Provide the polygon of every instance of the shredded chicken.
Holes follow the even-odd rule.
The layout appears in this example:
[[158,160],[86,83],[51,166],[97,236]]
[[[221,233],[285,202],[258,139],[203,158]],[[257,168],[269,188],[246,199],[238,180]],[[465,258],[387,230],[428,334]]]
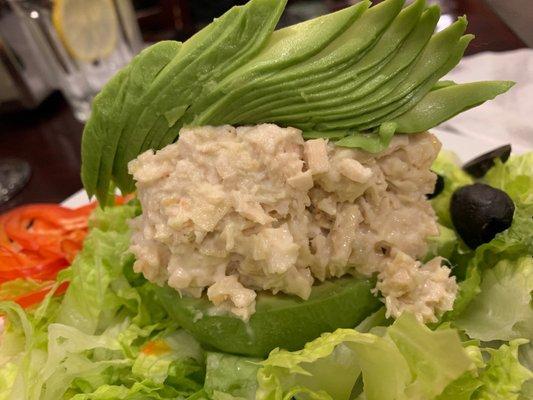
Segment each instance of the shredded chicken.
[[423,265],[401,251],[395,250],[391,259],[386,262],[384,268],[378,275],[378,281],[376,287],[384,297],[387,311],[386,316],[398,317],[405,311],[411,312],[422,322],[438,322],[437,316],[452,308],[457,291],[457,285],[454,277],[450,277],[450,269],[441,265],[442,259],[437,257]]
[[[246,319],[255,311],[255,290],[290,293],[307,299],[314,282],[348,274],[368,276],[378,274],[378,289],[382,292],[390,315],[396,316],[404,310],[412,311],[422,321],[433,321],[437,315],[451,308],[455,294],[456,283],[438,258],[422,267],[415,261],[425,256],[427,250],[426,237],[439,234],[434,213],[424,195],[433,190],[436,177],[429,169],[440,148],[440,143],[430,134],[396,135],[386,151],[374,154],[359,150],[337,147],[323,139],[304,141],[299,130],[264,124],[237,128],[229,126],[182,129],[179,141],[157,152],[147,151],[128,165],[135,179],[143,211],[142,215],[133,220],[131,250],[136,256],[135,269],[154,282],[169,285],[184,294],[199,297],[207,289],[208,298],[219,307]],[[401,283],[406,276],[414,282],[423,283],[426,289]]]

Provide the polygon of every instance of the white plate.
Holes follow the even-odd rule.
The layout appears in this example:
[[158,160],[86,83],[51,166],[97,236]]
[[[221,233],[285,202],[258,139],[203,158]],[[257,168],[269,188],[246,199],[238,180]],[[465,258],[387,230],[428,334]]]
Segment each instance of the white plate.
[[60,203],[63,205],[70,208],[76,208],[84,205],[90,202],[90,200],[85,190],[83,189],[82,189],[70,196],[62,202]]

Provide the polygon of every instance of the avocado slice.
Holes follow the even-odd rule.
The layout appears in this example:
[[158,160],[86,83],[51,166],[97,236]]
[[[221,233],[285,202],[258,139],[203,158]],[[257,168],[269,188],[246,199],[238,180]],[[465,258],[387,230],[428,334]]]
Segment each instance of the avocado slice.
[[370,292],[375,282],[346,276],[333,281],[327,281],[314,286],[309,299],[305,300],[288,295],[259,293],[256,300],[256,311],[247,322],[228,314],[214,314],[212,304],[205,297],[198,299],[180,296],[177,291],[167,286],[155,288],[158,298],[171,317],[205,346],[224,352],[259,357],[264,357],[276,347],[292,350],[303,348],[304,344],[326,332],[331,332],[338,328],[352,328],[359,324],[362,320],[382,306],[381,301]]
[[394,119],[398,132],[411,133],[424,131],[443,122],[464,111],[482,103],[488,99],[492,99],[510,89],[514,84],[514,82],[508,81],[483,81],[464,84],[448,85],[439,89],[428,92],[413,108]]
[[353,148],[360,148],[366,151],[373,153],[381,152],[387,148],[391,140],[397,129],[397,123],[393,122],[384,122],[378,127],[370,131],[356,131],[352,129],[348,129],[332,131],[303,131],[303,137],[307,140],[317,138],[326,138],[334,141],[337,146]]
[[[216,80],[222,79],[225,75],[250,59],[263,47],[273,30],[285,5],[285,1],[271,0],[254,0],[241,7],[234,7],[225,14],[183,44],[178,56],[171,61],[152,83],[141,102],[144,106],[137,107],[130,109],[130,117],[123,129],[116,151],[113,169],[113,177],[120,188],[130,192],[133,188],[133,182],[127,171],[127,163],[139,154],[148,135],[163,136],[169,128],[179,131],[178,118],[174,115],[175,125],[170,127],[164,113],[182,106],[185,110],[206,86]],[[154,126],[160,127],[163,123],[167,125],[165,130],[153,130]]]
[[[243,55],[238,53],[231,57],[232,63],[228,65],[224,60],[214,67],[210,75],[206,75],[205,81],[196,82],[192,81],[196,88],[191,92],[186,101],[169,100],[168,104],[172,104],[172,108],[168,110],[163,109],[161,113],[164,117],[159,116],[157,121],[150,130],[141,148],[141,152],[151,148],[160,148],[175,141],[179,133],[179,129],[190,121],[194,106],[210,96],[224,79],[226,75],[234,73],[254,55],[258,53],[260,48],[264,48],[262,52],[267,50],[272,44],[273,30],[283,10],[286,0],[277,4],[278,8],[275,13],[271,10],[267,16],[263,15],[249,2],[247,7],[251,8],[246,13],[245,26],[249,35],[254,33],[259,25],[263,29],[259,30],[261,41],[251,38],[246,40],[246,34],[240,33],[235,35],[240,44],[231,45],[234,49],[238,50],[240,46],[247,48],[254,43],[253,51],[249,51]],[[219,61],[220,55],[215,54],[212,61]],[[172,88],[168,88],[167,92],[173,97]],[[295,52],[286,54],[295,56]],[[171,122],[169,115],[174,115]],[[259,41],[262,46],[256,46]],[[301,56],[306,56],[303,50]],[[174,126],[180,118],[180,123]],[[264,10],[266,14],[269,10]],[[227,43],[223,45],[229,47]]]
[[[390,140],[390,135],[371,134],[359,132],[376,126],[401,114],[410,108],[432,88],[439,78],[445,74],[457,64],[472,37],[468,35],[459,40],[445,64],[413,92],[408,96],[401,98],[399,102],[393,103],[378,109],[372,112],[368,111],[360,116],[346,120],[341,119],[335,120],[334,125],[325,123],[315,125],[309,124],[312,128],[320,131],[335,132],[342,132],[344,129],[345,136],[352,131],[351,135],[339,141],[338,145],[343,146],[364,148],[369,151],[380,151],[384,149]],[[459,20],[457,24],[458,27],[449,31],[451,35],[461,32],[462,28]],[[390,127],[384,131],[390,133]]]
[[[369,118],[367,114],[397,101],[406,101],[410,93],[418,86],[437,71],[450,57],[455,45],[466,28],[466,22],[460,19],[449,27],[433,36],[429,41],[418,58],[406,57],[405,60],[414,60],[408,69],[400,70],[400,64],[395,62],[395,68],[390,70],[400,71],[394,78],[382,85],[376,85],[371,81],[350,95],[338,98],[334,98],[332,102],[335,106],[328,108],[324,103],[319,111],[313,112],[311,118],[317,125],[316,130],[330,130],[352,128],[357,128],[358,118]],[[290,124],[297,118],[303,119],[303,115],[291,113],[282,117],[273,115],[266,117]],[[424,27],[427,32],[432,22],[436,20],[437,14],[433,11],[428,14],[427,23]],[[415,52],[421,47],[412,46]],[[405,53],[399,52],[400,56]]]
[[137,56],[132,61],[129,65],[127,83],[124,87],[124,93],[119,97],[122,108],[115,113],[113,124],[113,128],[109,129],[105,131],[106,136],[103,140],[104,145],[100,152],[101,159],[98,176],[97,190],[98,198],[105,199],[109,192],[109,182],[111,178],[114,156],[120,137],[114,129],[119,129],[126,120],[128,116],[130,107],[135,107],[138,102],[142,99],[142,95],[159,73],[176,55],[180,51],[181,44],[174,41],[163,41],[144,50]]
[[232,73],[215,87],[208,95],[196,101],[190,111],[190,120],[195,120],[195,124],[201,123],[197,114],[204,112],[206,108],[225,96],[231,88],[240,88],[235,90],[233,96],[238,96],[250,90],[248,83],[253,82],[252,87],[259,85],[262,77],[308,59],[320,51],[349,27],[368,7],[370,3],[366,0],[354,6],[349,7],[335,13],[329,14],[276,31],[271,36],[270,40],[262,51],[250,61]]
[[[117,143],[113,156],[113,170],[112,172],[114,180],[122,191],[127,193],[134,189],[128,179],[118,177],[118,171],[126,168],[124,161],[124,154],[125,148],[129,142],[143,142],[145,137],[142,133],[153,124],[145,120],[141,119],[147,109],[153,112],[147,114],[154,117],[153,104],[162,87],[168,86],[169,82],[175,74],[176,64],[186,61],[191,62],[194,57],[199,55],[207,47],[214,41],[213,37],[217,37],[221,35],[223,28],[222,23],[213,23],[195,35],[182,46],[179,52],[179,57],[175,57],[150,84],[145,90],[142,97],[137,104],[130,104],[127,108],[129,116],[125,122],[118,131],[111,132],[118,136]],[[233,12],[232,16],[238,14],[238,10],[229,10]],[[221,19],[224,21],[224,15]]]
[[[363,130],[377,126],[385,121],[389,121],[405,112],[414,106],[426,93],[430,91],[438,79],[455,67],[460,60],[473,36],[471,35],[465,35],[460,39],[447,62],[436,71],[433,76],[428,79],[407,96],[394,103],[385,106],[357,117],[346,120],[340,120],[330,123],[319,124],[316,128],[336,129],[347,127],[356,126],[358,129]],[[335,124],[335,128],[331,127]]]
[[[326,115],[315,116],[315,120],[334,121],[333,123],[324,122],[324,129],[336,129],[342,126],[336,126],[338,121],[344,121],[338,125],[344,125],[346,121],[345,118],[350,118],[356,121],[358,116],[364,116],[370,112],[399,101],[405,100],[413,91],[428,79],[439,74],[444,74],[439,69],[449,60],[452,54],[456,49],[456,45],[461,37],[466,27],[466,19],[461,18],[444,30],[434,35],[428,43],[420,56],[412,67],[408,72],[407,78],[401,82],[398,86],[394,87],[389,86],[388,89],[393,89],[393,95],[389,96],[390,92],[385,93],[381,92],[375,92],[358,102],[350,102],[348,105],[332,110]],[[438,80],[444,75],[439,75],[436,80]]]
[[332,107],[343,106],[358,99],[381,98],[384,94],[388,94],[393,88],[407,77],[409,72],[407,69],[413,65],[419,54],[424,48],[428,40],[430,39],[439,17],[438,7],[432,7],[425,11],[418,24],[405,41],[389,63],[380,72],[367,81],[366,76],[360,77],[356,75],[352,82],[337,88],[332,89],[316,95],[308,95],[303,91],[306,102],[280,109],[270,109],[270,115],[262,116],[257,113],[255,117],[267,120],[272,119],[284,124],[289,124],[295,122],[304,121],[311,115],[317,119],[321,114],[326,114],[326,118]]
[[[234,89],[247,82],[255,82],[259,80],[260,73],[267,73],[307,58],[319,51],[343,31],[368,8],[369,2],[364,1],[355,6],[287,28],[274,32],[263,50],[258,54],[253,63],[246,64],[232,73],[218,84],[207,85],[203,93],[191,105],[183,119],[183,124],[188,124],[197,117],[197,114],[219,99],[223,98],[228,92],[227,81],[237,80],[233,85]],[[158,148],[175,141],[179,132],[175,130],[168,130],[165,134],[151,141],[151,147]],[[223,124],[227,119],[228,110],[227,109],[222,120],[217,122],[207,121],[201,124]],[[195,121],[192,125],[198,125],[199,121]],[[292,53],[286,50],[292,48]]]
[[[464,35],[459,41],[456,46],[456,48],[448,61],[439,69],[435,75],[429,78],[413,92],[407,101],[403,101],[400,106],[391,111],[387,111],[386,120],[390,121],[406,112],[420,101],[434,86],[438,81],[439,77],[445,75],[457,65],[462,57],[468,45],[473,39],[473,35]],[[368,129],[377,125],[384,121],[384,117],[379,114],[376,118],[372,119],[372,115],[369,115],[368,122],[359,127],[361,129]]]
[[[288,90],[296,91],[300,90],[302,86],[320,83],[329,78],[335,77],[340,70],[346,67],[346,63],[353,63],[359,60],[381,36],[401,10],[404,0],[387,0],[365,11],[353,24],[321,51],[308,60],[298,64],[262,78],[258,78],[247,85],[230,92],[230,94],[198,116],[192,123],[198,125],[207,123],[212,124],[222,123],[223,119],[230,117],[233,123],[239,123],[239,116],[231,114],[233,110],[240,111],[249,110],[253,113],[260,114],[262,105],[268,110],[274,99],[284,99]],[[228,87],[235,87],[235,82],[228,82]]]
[[393,122],[385,122],[372,132],[368,133],[364,132],[355,132],[345,136],[336,143],[338,146],[354,148],[353,147],[361,148],[369,152],[374,153],[380,152],[386,149],[397,129],[397,123]]
[[[424,11],[425,4],[425,0],[417,0],[409,6],[402,10],[379,39],[365,55],[353,65],[351,65],[340,73],[324,82],[319,82],[315,85],[307,85],[302,90],[303,97],[312,99],[314,95],[323,94],[325,90],[341,86],[344,88],[349,84],[357,80],[362,76],[366,77],[382,74],[382,68],[388,65],[391,60],[396,56],[403,44],[421,22],[421,18]],[[374,73],[368,76],[368,72]]]
[[237,121],[244,123],[265,111],[276,110],[277,116],[294,112],[308,111],[306,107],[316,108],[318,100],[332,101],[331,96],[336,96],[340,93],[350,91],[349,87],[358,87],[364,82],[375,76],[383,76],[383,70],[395,56],[397,51],[418,22],[425,3],[423,0],[414,3],[400,12],[400,13],[379,39],[374,43],[366,54],[354,62],[350,61],[346,66],[319,75],[320,79],[297,86],[302,80],[291,80],[296,88],[289,93],[277,94],[264,99],[269,101],[265,106],[253,108],[251,112],[238,114]]
[[[82,139],[81,153],[82,157],[82,161],[81,176],[83,184],[89,196],[97,194],[101,197],[101,201],[104,205],[107,194],[103,195],[98,189],[99,172],[102,164],[108,160],[102,160],[103,149],[108,139],[108,133],[118,128],[115,123],[117,121],[116,117],[123,104],[124,94],[129,75],[130,64],[116,74],[93,100],[93,109],[91,117],[87,122]],[[105,187],[109,188],[109,182],[107,182]]]

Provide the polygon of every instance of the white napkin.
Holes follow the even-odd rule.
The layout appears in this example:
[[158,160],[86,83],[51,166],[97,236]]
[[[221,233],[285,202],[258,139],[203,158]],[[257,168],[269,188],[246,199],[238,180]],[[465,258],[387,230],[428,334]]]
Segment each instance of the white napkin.
[[[470,158],[472,154],[477,153],[510,143],[515,153],[521,153],[533,150],[533,49],[520,49],[512,51],[495,53],[491,52],[482,53],[464,58],[456,68],[444,78],[459,83],[487,80],[509,80],[517,82],[508,92],[499,96],[495,99],[461,114],[442,124],[433,130],[441,139],[446,147],[447,143],[453,143],[452,146],[463,160]],[[469,148],[456,149],[462,145]]]

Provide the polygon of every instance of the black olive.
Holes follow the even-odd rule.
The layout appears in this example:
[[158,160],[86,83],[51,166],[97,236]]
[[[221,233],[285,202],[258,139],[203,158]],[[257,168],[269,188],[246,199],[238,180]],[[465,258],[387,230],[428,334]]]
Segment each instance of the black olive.
[[487,185],[479,183],[462,187],[455,191],[452,196],[450,205],[451,219],[458,233],[463,240],[470,248],[475,249],[480,245],[488,242],[494,238],[496,234],[503,231],[511,226],[512,221],[515,208],[513,201],[505,192]]
[[441,175],[434,173],[437,175],[437,179],[435,183],[434,191],[431,193],[426,195],[427,199],[431,199],[435,197],[441,193],[443,191],[444,187],[444,179]]
[[481,155],[473,159],[468,162],[463,166],[463,170],[472,176],[476,178],[480,178],[484,176],[490,168],[494,165],[494,161],[496,158],[500,158],[502,162],[506,162],[510,156],[511,150],[511,145],[508,144],[495,149]]

